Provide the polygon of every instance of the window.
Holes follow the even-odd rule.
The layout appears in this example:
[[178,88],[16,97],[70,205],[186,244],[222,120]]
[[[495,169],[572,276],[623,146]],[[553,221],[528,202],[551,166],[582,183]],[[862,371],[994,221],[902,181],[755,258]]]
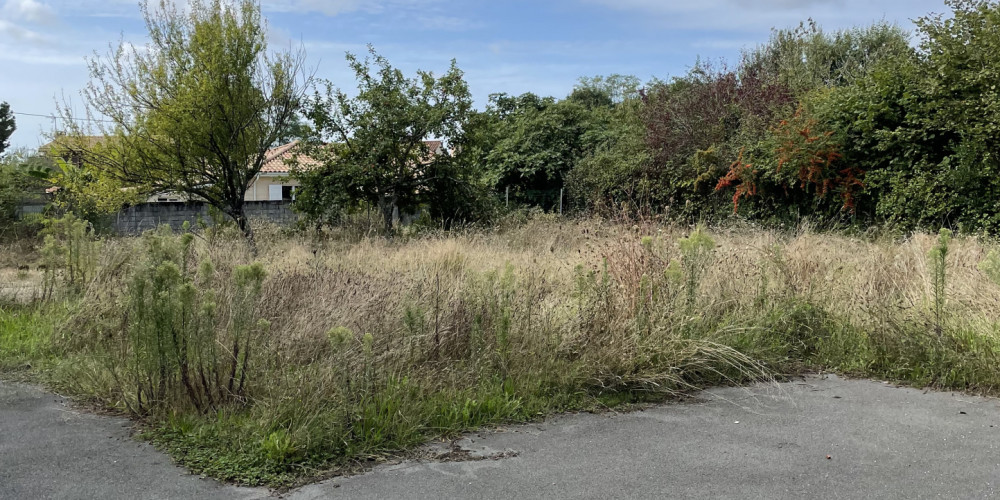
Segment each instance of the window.
[[294,187],[292,186],[277,184],[272,184],[268,186],[268,199],[271,201],[289,201],[294,200]]

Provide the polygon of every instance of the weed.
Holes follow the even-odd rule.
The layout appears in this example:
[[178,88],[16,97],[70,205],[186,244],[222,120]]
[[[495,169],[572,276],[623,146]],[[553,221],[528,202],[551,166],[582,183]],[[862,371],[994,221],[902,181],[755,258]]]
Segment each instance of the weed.
[[946,286],[947,258],[949,245],[952,235],[951,231],[943,227],[940,231],[936,244],[929,253],[932,283],[932,300],[935,322],[935,330],[940,337],[942,330],[942,324],[945,315],[946,299]]
[[687,306],[691,307],[695,304],[698,290],[702,275],[709,263],[716,245],[713,239],[699,226],[686,238],[679,239],[678,243],[682,257],[681,266],[684,275]]
[[99,244],[95,239],[92,226],[85,220],[75,217],[71,212],[60,218],[47,220],[46,227],[43,231],[44,243],[41,251],[43,264],[45,268],[43,299],[51,298],[58,285],[63,284],[71,291],[80,292],[96,270]]

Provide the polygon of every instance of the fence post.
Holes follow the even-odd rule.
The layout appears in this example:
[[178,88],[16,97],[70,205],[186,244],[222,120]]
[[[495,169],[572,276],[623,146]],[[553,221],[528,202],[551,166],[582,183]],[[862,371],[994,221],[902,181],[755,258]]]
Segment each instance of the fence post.
[[505,207],[508,208],[509,208],[509,186],[506,186],[505,195]]
[[564,188],[560,188],[559,208],[559,214],[562,215],[563,211],[563,194]]

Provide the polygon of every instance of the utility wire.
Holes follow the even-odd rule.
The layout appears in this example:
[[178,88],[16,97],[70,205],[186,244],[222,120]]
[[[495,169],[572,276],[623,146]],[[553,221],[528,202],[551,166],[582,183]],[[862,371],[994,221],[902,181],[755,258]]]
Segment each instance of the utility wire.
[[[53,115],[47,115],[30,113],[18,112],[14,111],[13,114],[16,115],[26,116],[47,118],[55,120],[66,120],[66,118]],[[68,120],[75,121],[88,121],[95,122],[112,123],[116,123],[111,120],[107,120],[88,118],[71,118]]]

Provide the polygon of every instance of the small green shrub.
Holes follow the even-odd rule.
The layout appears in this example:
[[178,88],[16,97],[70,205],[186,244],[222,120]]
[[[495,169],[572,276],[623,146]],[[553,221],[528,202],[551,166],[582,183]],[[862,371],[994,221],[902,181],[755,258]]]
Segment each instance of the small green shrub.
[[218,409],[221,405],[242,400],[254,345],[259,343],[259,334],[269,328],[265,321],[259,319],[256,304],[265,274],[261,265],[237,266],[232,273],[231,289],[218,282],[215,269],[207,259],[194,269],[191,233],[174,236],[167,227],[144,235],[144,258],[137,267],[127,288],[128,306],[124,327],[128,342],[121,354],[126,361],[124,372],[116,375],[126,408],[133,413],[142,415],[161,408],[167,408],[184,401],[200,413]]
[[712,238],[700,226],[686,238],[682,238],[678,242],[682,257],[680,265],[684,275],[687,304],[690,308],[695,304],[702,274],[711,261],[716,244]]
[[283,464],[293,459],[297,455],[298,450],[286,429],[279,429],[269,434],[261,443],[261,447],[268,460],[281,464]]
[[946,301],[946,285],[947,278],[946,273],[948,249],[952,234],[950,230],[942,228],[939,233],[938,239],[935,245],[929,252],[930,266],[932,282],[932,304],[935,321],[935,329],[939,336],[942,331],[942,324],[944,320]]
[[93,227],[86,221],[69,213],[60,218],[47,220],[43,231],[44,241],[41,252],[43,265],[45,266],[43,298],[50,298],[58,286],[63,285],[70,291],[79,293],[96,271],[99,243],[95,238]]

